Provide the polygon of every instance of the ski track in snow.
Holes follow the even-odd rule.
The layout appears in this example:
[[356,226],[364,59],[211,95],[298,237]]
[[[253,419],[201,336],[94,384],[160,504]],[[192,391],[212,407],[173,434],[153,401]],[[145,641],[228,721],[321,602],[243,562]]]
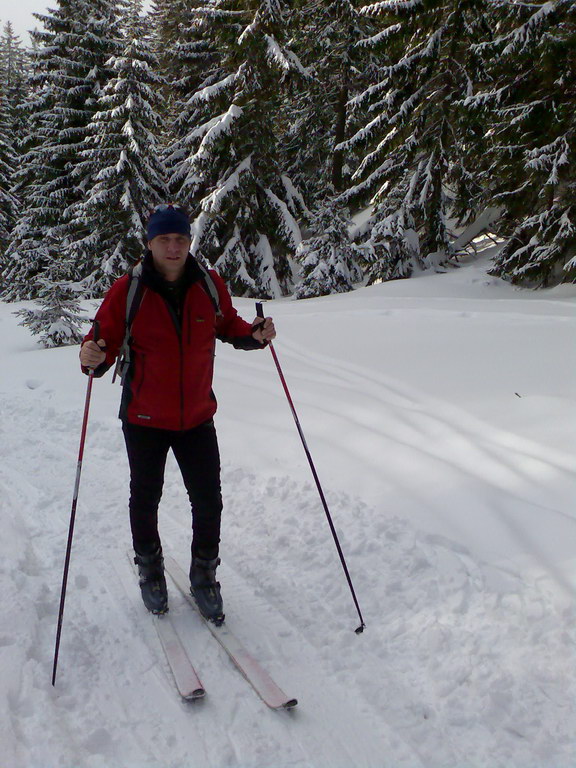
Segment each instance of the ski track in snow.
[[[123,552],[127,548],[126,467],[112,473],[109,467],[125,463],[117,420],[91,420],[66,610],[57,688],[49,685],[62,562],[77,452],[78,410],[49,405],[53,394],[39,387],[21,396],[3,396],[0,477],[2,508],[9,511],[0,577],[11,620],[0,633],[0,656],[7,696],[2,705],[4,759],[10,768],[65,768],[217,766],[311,768],[369,766],[572,766],[570,735],[575,690],[569,685],[572,647],[547,593],[547,581],[528,583],[514,570],[487,569],[464,548],[443,537],[421,533],[402,519],[380,514],[359,499],[328,491],[329,504],[336,520],[352,513],[355,524],[340,533],[353,576],[358,582],[368,628],[359,638],[331,540],[318,524],[310,541],[310,516],[319,514],[315,487],[283,475],[261,477],[225,460],[222,481],[228,509],[224,530],[225,561],[221,570],[228,620],[287,692],[301,701],[294,713],[270,713],[172,588],[172,611],[180,634],[186,640],[208,691],[206,701],[183,705],[177,698],[153,627],[139,601],[136,584]],[[165,545],[187,567],[189,527],[187,502],[174,463],[170,463],[160,518]],[[356,372],[342,366],[342,377],[353,385]],[[403,408],[418,409],[415,400],[404,397]],[[323,401],[332,419],[338,414]]]
[[[540,528],[527,525],[542,512],[555,518],[558,536],[570,541],[574,535],[574,519],[563,511],[566,496],[576,487],[576,462],[572,456],[489,425],[445,402],[426,397],[386,376],[375,375],[366,369],[325,356],[303,352],[297,345],[283,341],[282,354],[288,362],[298,361],[292,384],[298,391],[298,407],[303,406],[306,414],[304,431],[311,425],[315,444],[323,443],[335,453],[340,453],[343,467],[353,457],[370,478],[364,485],[365,490],[372,484],[378,501],[383,499],[383,509],[392,509],[395,497],[403,507],[410,498],[415,506],[431,509],[439,516],[452,514],[446,508],[455,504],[446,492],[455,486],[466,488],[466,510],[455,510],[456,527],[462,526],[461,515],[469,519],[479,516],[508,531],[511,539],[519,540],[552,575],[567,595],[574,596],[574,586],[567,581],[540,540]],[[258,379],[248,370],[249,362],[241,360],[223,368],[227,381],[271,394],[275,383],[262,375]],[[431,482],[420,483],[413,468],[422,465],[436,478]],[[291,432],[292,420],[285,420],[282,431]],[[270,431],[276,433],[282,428],[274,421]],[[343,413],[342,402],[351,403]],[[336,439],[337,435],[346,435],[346,441]],[[486,538],[490,541],[490,522]],[[337,482],[338,470],[332,472]]]

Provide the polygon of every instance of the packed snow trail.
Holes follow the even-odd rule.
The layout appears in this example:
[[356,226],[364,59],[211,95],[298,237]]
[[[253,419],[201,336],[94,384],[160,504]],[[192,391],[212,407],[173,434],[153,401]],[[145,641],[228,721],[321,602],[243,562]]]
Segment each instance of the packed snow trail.
[[[226,576],[228,621],[238,627],[279,679],[299,690],[305,701],[305,714],[288,715],[285,722],[269,714],[207,633],[175,589],[171,589],[171,612],[182,638],[187,638],[210,694],[197,709],[178,707],[151,620],[143,607],[138,611],[123,588],[127,571],[135,596],[139,588],[109,522],[115,517],[119,531],[125,527],[125,511],[106,497],[126,495],[96,482],[118,458],[117,424],[93,424],[90,449],[93,460],[86,474],[84,492],[90,498],[89,519],[78,520],[58,682],[54,692],[45,678],[52,650],[54,610],[57,606],[57,582],[48,587],[48,559],[57,574],[62,542],[56,535],[45,536],[52,516],[65,523],[66,510],[60,500],[66,495],[66,478],[52,477],[48,496],[40,478],[27,481],[22,471],[24,455],[47,461],[73,455],[66,416],[49,422],[29,407],[20,409],[14,400],[9,409],[22,427],[36,423],[39,436],[33,441],[7,438],[1,479],[36,491],[11,500],[16,509],[24,505],[33,512],[19,538],[31,542],[20,563],[18,588],[34,605],[25,625],[42,625],[34,637],[5,637],[5,645],[19,646],[14,665],[14,693],[7,698],[13,734],[5,743],[16,742],[13,765],[45,765],[46,755],[54,754],[67,765],[104,765],[113,759],[115,765],[185,765],[191,753],[199,765],[272,765],[280,754],[283,766],[320,765],[379,766],[382,754],[389,754],[397,764],[419,765],[413,751],[372,712],[353,718],[354,704],[318,654],[307,652],[305,639],[293,632],[283,617],[253,594],[236,571]],[[189,522],[185,505],[178,524],[167,510],[162,521],[166,550],[175,551],[173,543],[180,542],[179,559],[185,563]],[[184,743],[168,741],[178,711],[176,729],[188,734]],[[330,738],[318,737],[328,727]],[[180,493],[169,493],[181,503]],[[124,728],[132,735],[124,738]]]
[[[139,600],[137,584],[128,562],[127,465],[117,413],[119,390],[105,379],[95,384],[78,511],[57,685],[53,690],[49,678],[86,380],[77,373],[77,349],[40,350],[11,314],[16,306],[0,304],[0,518],[0,588],[8,606],[0,621],[0,739],[6,768],[494,768],[572,768],[576,764],[574,652],[574,464],[567,448],[574,434],[565,410],[576,398],[576,371],[565,351],[576,327],[574,304],[553,293],[528,294],[477,281],[480,271],[475,268],[308,302],[275,302],[269,309],[280,329],[276,347],[324,487],[368,627],[362,636],[353,634],[357,619],[312,479],[269,355],[219,348],[216,367],[225,508],[220,576],[228,622],[282,687],[300,700],[296,712],[270,712],[251,690],[175,589],[170,589],[171,613],[209,692],[203,701],[184,705],[175,693],[153,624]],[[169,461],[159,521],[165,548],[187,568],[190,524],[187,499],[174,461]],[[238,301],[243,316],[252,316],[251,302]],[[526,362],[525,333],[529,333],[531,361]]]
[[[3,653],[12,648],[7,719],[11,733],[2,742],[14,747],[12,766],[80,765],[173,766],[196,765],[281,766],[490,765],[507,740],[509,758],[519,765],[549,765],[537,761],[553,747],[544,736],[557,730],[559,713],[570,714],[569,650],[539,585],[525,585],[515,572],[487,571],[453,542],[420,535],[399,519],[380,518],[364,504],[338,495],[330,499],[336,517],[351,509],[355,520],[371,532],[371,542],[347,542],[355,573],[371,598],[367,616],[369,629],[363,637],[354,636],[345,593],[328,548],[291,551],[289,536],[300,538],[297,511],[310,513],[316,504],[313,489],[283,476],[265,481],[230,464],[224,467],[224,486],[234,489],[238,508],[255,512],[250,527],[256,535],[262,522],[288,503],[294,511],[276,529],[268,522],[264,553],[248,540],[232,547],[246,525],[241,514],[233,514],[227,539],[230,552],[221,574],[227,601],[228,621],[251,643],[272,674],[299,696],[301,711],[284,721],[271,718],[202,627],[173,589],[170,606],[181,636],[189,639],[209,693],[198,709],[183,708],[177,702],[149,616],[125,595],[116,571],[126,569],[137,598],[138,587],[123,553],[124,510],[106,498],[123,492],[96,482],[118,458],[115,424],[95,425],[90,449],[94,459],[85,484],[91,503],[78,527],[58,686],[52,692],[49,681],[62,537],[46,535],[52,517],[59,518],[64,535],[66,478],[51,477],[50,494],[39,479],[26,479],[25,454],[55,460],[60,452],[73,456],[64,411],[55,430],[29,407],[19,412],[13,401],[10,410],[21,422],[42,426],[33,451],[28,439],[9,439],[2,463],[2,486],[18,484],[24,491],[11,501],[33,513],[14,540],[29,543],[8,573],[18,574],[14,584],[3,583],[4,594],[19,593],[21,605],[9,613],[24,623],[3,636]],[[162,527],[166,547],[185,563],[189,522],[185,499],[178,486],[177,467],[170,465]],[[373,567],[381,562],[385,580]]]
[[[574,586],[557,564],[558,555],[572,559],[575,528],[574,515],[563,509],[576,486],[576,463],[572,455],[491,425],[441,399],[429,397],[396,380],[353,363],[306,350],[290,341],[282,343],[282,354],[296,372],[291,384],[298,397],[304,431],[314,435],[310,445],[319,447],[330,482],[346,490],[351,481],[363,498],[389,512],[401,511],[409,516],[417,525],[434,533],[449,531],[463,544],[479,550],[490,562],[515,557],[523,566],[546,569],[566,598],[573,596]],[[269,419],[275,384],[261,371],[260,383],[246,358],[237,362],[228,357],[219,370],[231,388],[245,385],[239,397],[255,401],[245,412],[225,402],[226,417],[238,426],[232,433],[231,451],[238,451],[252,419],[266,432],[266,438],[254,450],[261,455],[264,466],[270,452],[281,463],[296,467],[301,477],[306,475],[306,464],[290,420]],[[351,479],[348,469],[352,460],[355,470]],[[482,519],[481,528],[474,522]]]

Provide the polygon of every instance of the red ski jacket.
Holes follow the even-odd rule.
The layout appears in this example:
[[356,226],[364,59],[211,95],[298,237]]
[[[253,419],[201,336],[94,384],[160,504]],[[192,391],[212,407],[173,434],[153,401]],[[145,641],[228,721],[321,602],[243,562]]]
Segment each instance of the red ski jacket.
[[[202,283],[200,270],[192,256],[188,258],[185,275],[186,282],[178,310],[163,289],[166,285],[154,268],[151,256],[144,258],[141,301],[131,328],[131,366],[125,378],[119,417],[131,423],[171,430],[188,430],[212,418],[218,406],[212,388],[215,338],[229,342],[239,349],[259,349],[265,347],[252,337],[253,327],[237,315],[224,282],[214,270],[210,273],[219,295],[221,317],[217,316],[212,300]],[[106,360],[93,372],[96,377],[102,376],[114,363],[125,336],[127,296],[130,278],[126,274],[111,286],[95,316],[100,324],[100,337],[106,341]],[[84,340],[92,339],[92,330]]]

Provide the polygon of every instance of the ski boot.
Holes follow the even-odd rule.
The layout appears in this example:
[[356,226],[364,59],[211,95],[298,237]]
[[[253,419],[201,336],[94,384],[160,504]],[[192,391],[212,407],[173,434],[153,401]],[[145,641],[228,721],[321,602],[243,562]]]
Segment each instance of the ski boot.
[[164,564],[161,547],[159,547],[148,555],[141,555],[137,552],[133,562],[138,566],[139,582],[143,601],[147,609],[154,614],[159,615],[168,612],[168,603],[167,588],[164,573]]
[[216,580],[216,569],[220,562],[219,558],[208,560],[193,556],[190,572],[191,592],[203,617],[207,620],[219,626],[224,622],[223,605],[220,590],[220,584]]

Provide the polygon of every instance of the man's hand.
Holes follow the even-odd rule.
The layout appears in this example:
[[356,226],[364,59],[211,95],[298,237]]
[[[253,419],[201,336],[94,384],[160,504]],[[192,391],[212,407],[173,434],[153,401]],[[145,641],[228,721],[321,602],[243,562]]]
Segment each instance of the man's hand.
[[271,317],[264,318],[256,317],[252,324],[253,331],[251,336],[260,343],[268,342],[276,337],[276,333],[273,321]]
[[80,352],[80,361],[82,366],[93,369],[97,368],[100,364],[104,362],[106,358],[105,348],[106,344],[103,339],[99,339],[97,343],[93,341],[85,342],[82,346]]

